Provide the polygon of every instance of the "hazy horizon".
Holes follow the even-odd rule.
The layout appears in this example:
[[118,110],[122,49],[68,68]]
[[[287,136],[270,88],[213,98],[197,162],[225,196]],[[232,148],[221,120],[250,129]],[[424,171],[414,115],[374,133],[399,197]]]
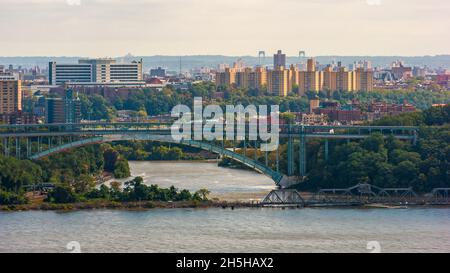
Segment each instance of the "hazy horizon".
[[[0,58],[110,58],[114,59],[123,58],[156,57],[167,57],[171,58],[188,57],[233,57],[238,58],[242,57],[249,58],[258,58],[258,52],[254,52],[256,53],[252,55],[237,55],[215,54],[199,54],[185,55],[181,54],[177,55],[166,55],[162,54],[146,55],[136,55],[108,56],[99,56],[65,55],[22,55],[10,56],[0,55]],[[421,55],[336,55],[330,54],[310,56],[306,56],[306,58],[311,57],[340,57],[347,58],[345,57],[378,58],[410,58],[433,57],[450,56],[450,53],[445,54]],[[272,58],[272,55],[277,52],[266,52],[266,58]],[[298,58],[298,55],[287,55],[286,58]]]
[[273,0],[126,0],[0,0],[0,31],[3,35],[0,45],[0,56],[9,57],[29,56],[33,57],[80,56],[88,57],[123,56],[130,52],[136,56],[200,56],[204,55],[237,56],[255,56],[259,50],[264,50],[268,57],[281,48],[288,56],[297,56],[301,49],[311,56],[429,56],[450,54],[450,1],[442,0]]

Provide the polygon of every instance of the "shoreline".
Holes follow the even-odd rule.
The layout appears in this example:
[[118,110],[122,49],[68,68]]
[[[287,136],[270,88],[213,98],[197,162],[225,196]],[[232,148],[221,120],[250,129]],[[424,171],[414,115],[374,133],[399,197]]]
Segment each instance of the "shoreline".
[[216,201],[210,201],[198,202],[194,201],[182,202],[162,202],[152,201],[130,202],[118,202],[98,200],[89,202],[61,204],[47,203],[40,203],[20,205],[4,205],[0,206],[0,212],[42,211],[57,211],[61,212],[82,211],[107,210],[138,211],[148,211],[154,209],[217,209],[217,208],[234,210],[235,209],[255,208],[264,209],[300,209],[304,208],[321,209],[398,209],[421,208],[450,208],[450,204],[418,204],[398,205],[376,203],[368,204],[355,204],[351,205],[335,204],[307,204],[303,205],[299,204],[285,205],[268,205],[252,202],[238,202]]

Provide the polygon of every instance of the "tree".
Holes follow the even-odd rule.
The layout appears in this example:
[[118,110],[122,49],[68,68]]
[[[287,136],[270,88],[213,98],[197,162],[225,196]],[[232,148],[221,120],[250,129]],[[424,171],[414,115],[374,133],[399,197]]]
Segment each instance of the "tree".
[[29,200],[25,197],[23,195],[10,192],[7,192],[0,190],[0,205],[17,205],[24,204],[28,203]]
[[283,113],[281,114],[280,115],[280,119],[284,120],[287,124],[294,124],[296,115],[292,113]]
[[105,150],[103,154],[104,160],[104,168],[106,171],[113,172],[115,169],[119,156],[119,152],[111,148],[109,148]]
[[208,196],[210,193],[211,192],[207,189],[201,189],[194,194],[197,195],[198,195],[202,201],[208,201]]
[[192,199],[192,194],[187,190],[183,190],[177,195],[176,200],[177,201],[187,201]]
[[93,177],[91,175],[83,174],[76,178],[74,184],[73,182],[73,186],[74,188],[76,193],[85,193],[89,191],[93,188],[95,187],[95,181]]
[[365,139],[364,140],[361,145],[363,148],[369,151],[376,152],[381,152],[384,146],[384,138],[382,134],[380,133],[375,133],[377,134],[373,134],[369,137]]
[[49,194],[47,200],[48,201],[61,204],[68,203],[73,203],[77,201],[78,197],[74,191],[71,186],[65,185],[57,185]]
[[119,179],[124,178],[131,176],[131,174],[128,162],[126,159],[119,159],[116,163],[114,167],[114,177]]
[[393,171],[399,182],[398,188],[399,187],[407,187],[411,185],[411,182],[416,182],[414,181],[418,178],[419,172],[418,168],[413,162],[409,161],[403,161],[396,166]]

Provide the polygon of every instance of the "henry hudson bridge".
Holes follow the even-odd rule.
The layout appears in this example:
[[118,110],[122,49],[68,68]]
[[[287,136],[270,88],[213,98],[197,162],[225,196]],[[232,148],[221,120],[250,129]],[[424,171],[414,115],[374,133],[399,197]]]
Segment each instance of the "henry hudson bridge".
[[307,176],[307,139],[321,139],[324,143],[324,159],[328,160],[329,148],[329,142],[338,140],[349,141],[363,139],[377,132],[387,137],[392,136],[398,139],[415,143],[418,137],[418,128],[401,126],[308,126],[298,125],[280,126],[280,143],[287,144],[287,152],[282,154],[287,162],[287,167],[280,169],[280,148],[277,149],[275,162],[269,162],[268,151],[263,158],[257,156],[257,151],[263,144],[261,142],[247,139],[241,140],[200,141],[190,140],[183,140],[177,141],[172,138],[170,124],[158,123],[84,123],[80,124],[47,124],[25,125],[0,125],[0,140],[3,147],[2,153],[6,156],[14,156],[19,159],[25,159],[38,160],[56,153],[67,152],[78,147],[100,143],[122,141],[153,141],[185,145],[209,151],[241,163],[271,178],[281,188],[291,185],[294,177],[298,179]]

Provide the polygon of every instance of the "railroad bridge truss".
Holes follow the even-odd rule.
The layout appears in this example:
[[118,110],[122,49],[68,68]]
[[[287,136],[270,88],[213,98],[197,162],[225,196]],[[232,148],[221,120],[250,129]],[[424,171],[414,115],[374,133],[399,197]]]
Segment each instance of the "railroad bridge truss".
[[383,188],[369,184],[359,184],[352,187],[346,188],[342,188],[322,189],[313,194],[307,199],[302,197],[300,193],[291,189],[287,190],[283,189],[274,190],[263,200],[262,204],[266,206],[277,206],[281,205],[290,206],[294,205],[299,206],[341,205],[345,206],[352,205],[377,204],[394,205],[446,205],[450,204],[450,188],[435,188],[429,194],[419,195],[411,188]]

